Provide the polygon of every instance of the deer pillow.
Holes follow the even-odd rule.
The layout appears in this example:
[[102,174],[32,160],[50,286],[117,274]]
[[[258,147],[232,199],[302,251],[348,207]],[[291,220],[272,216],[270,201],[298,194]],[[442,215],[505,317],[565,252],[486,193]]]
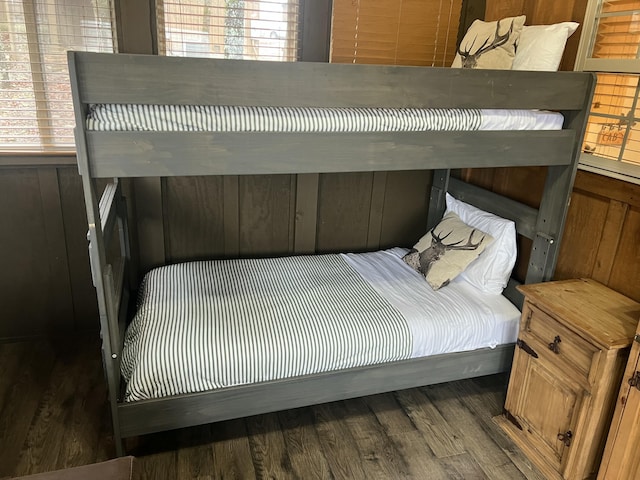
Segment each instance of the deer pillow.
[[527,17],[523,16],[505,18],[498,21],[490,22],[475,20],[469,28],[461,42],[451,67],[456,68],[501,69],[511,69],[515,54],[515,46]]
[[413,248],[403,259],[407,264],[424,276],[432,288],[436,290],[446,285],[463,271],[472,262],[476,259],[493,240],[491,236],[462,222],[457,214],[449,211],[443,218],[438,225],[420,239]]

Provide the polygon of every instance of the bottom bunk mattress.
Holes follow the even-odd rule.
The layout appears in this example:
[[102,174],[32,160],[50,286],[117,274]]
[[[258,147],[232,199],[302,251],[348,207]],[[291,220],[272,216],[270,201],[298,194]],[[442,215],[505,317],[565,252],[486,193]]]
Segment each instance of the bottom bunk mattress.
[[193,262],[162,267],[148,272],[141,287],[136,315],[127,329],[122,358],[122,374],[127,383],[125,401],[149,399],[369,365],[431,355],[472,350],[515,342],[520,312],[503,296],[484,294],[463,280],[454,280],[446,287],[434,292],[421,276],[401,260],[407,249],[396,249],[360,254],[335,254],[263,259],[243,259]]

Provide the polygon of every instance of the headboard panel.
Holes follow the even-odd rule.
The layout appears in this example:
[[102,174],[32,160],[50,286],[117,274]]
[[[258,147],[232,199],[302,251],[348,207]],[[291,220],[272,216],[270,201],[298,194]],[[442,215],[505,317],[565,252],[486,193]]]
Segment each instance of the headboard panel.
[[584,106],[585,91],[589,88],[590,75],[571,72],[526,72],[396,66],[337,64],[297,62],[293,63],[169,57],[140,55],[69,52],[69,62],[75,65],[79,90],[79,98],[82,103],[162,104],[167,105],[226,105],[351,107],[355,106],[437,108],[493,108],[579,110]]

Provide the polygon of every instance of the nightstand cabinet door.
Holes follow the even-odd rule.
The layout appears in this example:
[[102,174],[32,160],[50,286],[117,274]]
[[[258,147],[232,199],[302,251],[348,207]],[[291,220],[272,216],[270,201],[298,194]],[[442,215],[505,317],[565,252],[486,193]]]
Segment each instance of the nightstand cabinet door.
[[[588,393],[580,383],[576,383],[569,371],[564,371],[538,354],[540,350],[535,342],[531,341],[522,348],[517,348],[515,355],[505,406],[505,417],[510,421],[527,444],[544,457],[551,468],[557,472],[563,471],[567,457],[576,441],[576,435],[580,433],[576,428],[581,412],[588,402]],[[529,343],[537,347],[532,349]],[[524,336],[524,341],[531,338]]]
[[[550,349],[529,327],[535,325],[534,332],[542,331],[551,341],[562,332],[562,346],[573,345],[582,345],[581,339],[565,329],[552,318],[531,305],[525,304],[520,336],[514,358],[505,407],[505,417],[512,425],[528,447],[543,457],[550,468],[557,474],[564,471],[572,446],[580,442],[580,414],[588,404],[590,394],[587,381],[588,369],[586,372]],[[576,357],[582,359],[589,355],[589,365],[593,356],[597,351],[589,344],[585,351],[567,357]]]

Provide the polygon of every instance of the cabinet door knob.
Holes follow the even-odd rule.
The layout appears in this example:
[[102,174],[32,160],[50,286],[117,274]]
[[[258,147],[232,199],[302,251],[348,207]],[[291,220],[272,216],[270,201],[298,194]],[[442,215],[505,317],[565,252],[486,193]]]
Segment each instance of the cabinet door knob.
[[565,446],[568,447],[571,445],[572,437],[573,435],[571,431],[568,431],[564,433],[559,433],[557,436],[558,440],[559,440],[564,443]]
[[560,336],[555,336],[554,341],[548,344],[548,348],[556,354],[560,354],[559,346],[558,344],[562,342]]

